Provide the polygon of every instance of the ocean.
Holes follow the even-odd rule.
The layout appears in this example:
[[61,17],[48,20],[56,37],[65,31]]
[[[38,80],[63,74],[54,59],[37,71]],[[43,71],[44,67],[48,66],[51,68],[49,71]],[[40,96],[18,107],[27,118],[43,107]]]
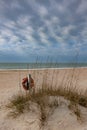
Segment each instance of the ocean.
[[47,68],[67,68],[80,67],[87,67],[87,63],[0,63],[0,67],[1,71],[3,69],[34,69]]

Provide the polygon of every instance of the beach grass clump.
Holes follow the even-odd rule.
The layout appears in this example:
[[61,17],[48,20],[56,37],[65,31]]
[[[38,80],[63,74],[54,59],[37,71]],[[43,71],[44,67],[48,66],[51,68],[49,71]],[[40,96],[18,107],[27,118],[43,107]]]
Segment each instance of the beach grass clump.
[[87,107],[87,98],[85,94],[83,97],[82,95],[79,99],[79,104],[82,106]]
[[6,106],[12,110],[10,113],[10,116],[14,117],[14,118],[21,114],[23,114],[26,109],[27,109],[28,112],[31,110],[26,108],[29,107],[30,103],[28,102],[35,103],[37,104],[39,109],[40,109],[40,116],[41,126],[43,126],[46,121],[47,118],[49,114],[48,113],[47,108],[48,108],[52,109],[53,107],[57,108],[58,106],[58,101],[56,99],[54,100],[50,103],[49,101],[49,97],[48,92],[49,92],[50,95],[53,95],[51,94],[50,93],[51,92],[50,89],[47,91],[46,89],[39,89],[36,93],[31,95],[32,96],[27,95],[27,97],[24,95],[19,96],[21,95],[19,95],[13,96],[11,100],[10,99],[10,103]]
[[61,87],[56,88],[58,89],[48,88],[40,90],[43,91],[40,93],[42,93],[49,96],[62,96],[67,99],[70,100],[70,101],[80,105],[84,107],[87,107],[87,94],[85,93],[83,93],[82,95],[81,90],[77,90],[77,88],[70,88],[66,87],[68,88]]
[[[30,111],[29,106],[30,106],[30,102],[33,103],[37,104],[37,105],[40,110],[40,115],[41,127],[46,122],[47,118],[49,115],[47,109],[48,107],[49,111],[53,109],[55,109],[59,106],[59,102],[58,102],[57,98],[55,98],[54,97],[56,97],[62,96],[63,97],[69,101],[70,101],[70,105],[68,106],[70,110],[74,111],[73,112],[77,117],[77,119],[80,119],[81,117],[81,113],[79,108],[79,104],[80,105],[84,107],[87,107],[87,97],[86,93],[84,94],[80,94],[82,93],[75,88],[67,88],[61,87],[54,89],[51,87],[49,87],[45,86],[44,89],[40,89],[30,96],[31,95],[21,95],[21,96],[19,95],[13,96],[8,105],[9,106],[7,107],[12,109],[11,114],[14,117],[16,117],[21,114],[26,110],[29,112]],[[53,102],[48,101],[50,100],[50,96],[53,97],[53,98],[55,99],[53,100],[51,101]]]
[[55,99],[53,101],[49,103],[49,107],[51,108],[55,107],[56,109],[59,105],[58,101],[59,100]]
[[81,120],[82,119],[81,114],[81,112],[79,108],[79,105],[73,102],[70,102],[69,106],[68,104],[68,108],[77,116],[77,120]]
[[14,111],[11,111],[10,115],[14,117],[15,117],[23,113],[25,109],[25,108],[29,108],[27,107],[29,104],[29,102],[27,102],[31,99],[28,97],[26,97],[22,95],[17,95],[13,96],[11,100],[10,99],[10,103],[5,107],[12,109]]
[[45,122],[47,117],[46,106],[44,104],[44,107],[42,102],[39,106],[40,106],[40,114],[41,112],[40,116],[41,126],[43,126]]
[[69,91],[67,90],[65,95],[65,99],[66,98],[72,102],[75,102],[73,103],[78,104],[84,107],[87,107],[87,94],[85,93],[81,93],[80,89],[79,91],[76,89],[70,89]]

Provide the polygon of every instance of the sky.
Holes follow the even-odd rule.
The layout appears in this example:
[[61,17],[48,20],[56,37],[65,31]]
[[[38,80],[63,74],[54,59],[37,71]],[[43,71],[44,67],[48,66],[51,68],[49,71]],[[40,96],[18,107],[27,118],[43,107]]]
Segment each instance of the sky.
[[77,57],[76,60],[78,59],[79,62],[87,62],[87,0],[0,0],[0,62],[30,62],[34,61],[38,57],[39,57],[44,60],[48,57],[53,60],[56,59],[60,62],[67,62],[71,61]]

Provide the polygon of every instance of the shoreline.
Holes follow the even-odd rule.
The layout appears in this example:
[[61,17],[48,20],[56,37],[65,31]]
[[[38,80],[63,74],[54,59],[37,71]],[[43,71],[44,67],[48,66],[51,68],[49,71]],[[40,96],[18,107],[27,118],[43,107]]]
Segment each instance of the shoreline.
[[87,69],[87,67],[67,67],[63,68],[37,68],[33,69],[35,68],[31,69],[0,69],[0,71],[23,71],[36,70],[53,70],[53,69],[57,70],[61,70],[68,69],[66,70],[71,69]]

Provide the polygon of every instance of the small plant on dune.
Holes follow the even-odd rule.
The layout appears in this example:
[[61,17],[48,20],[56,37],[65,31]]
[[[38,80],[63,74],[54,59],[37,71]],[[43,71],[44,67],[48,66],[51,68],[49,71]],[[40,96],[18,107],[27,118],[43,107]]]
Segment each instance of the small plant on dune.
[[83,96],[82,98],[82,95],[79,99],[79,104],[82,106],[87,107],[87,96]]
[[38,92],[33,95],[32,94],[31,101],[37,103],[39,107],[40,111],[40,116],[41,126],[43,126],[46,120],[47,116],[46,108],[48,103],[48,100],[44,98],[46,98],[45,92],[44,94],[43,88],[42,90],[38,90]]
[[41,105],[40,103],[40,109],[41,113],[40,118],[41,122],[41,126],[44,125],[45,122],[47,117],[47,114],[45,108],[46,110],[46,106],[43,106],[43,102]]
[[81,112],[79,108],[78,104],[74,103],[75,102],[70,102],[69,106],[68,106],[71,111],[73,111],[73,113],[77,116],[77,120],[81,120],[82,118],[81,116]]
[[54,100],[50,103],[49,104],[50,109],[51,108],[55,107],[56,109],[59,105],[58,100],[56,99]]
[[10,116],[16,117],[17,116],[23,113],[26,107],[26,103],[28,106],[29,104],[30,103],[27,104],[27,103],[29,99],[29,97],[26,98],[26,97],[18,95],[14,96],[13,97],[10,101],[10,103],[5,107],[10,108],[14,109],[13,110],[12,112],[11,110]]

